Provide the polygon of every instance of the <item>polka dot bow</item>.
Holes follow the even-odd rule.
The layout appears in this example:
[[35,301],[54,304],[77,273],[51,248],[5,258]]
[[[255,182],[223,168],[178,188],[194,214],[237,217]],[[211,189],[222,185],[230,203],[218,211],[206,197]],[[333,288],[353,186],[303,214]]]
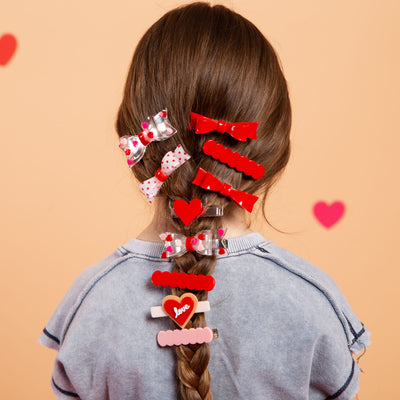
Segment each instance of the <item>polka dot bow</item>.
[[188,160],[190,159],[190,155],[189,155],[184,151],[183,147],[179,144],[173,152],[171,151],[165,154],[163,158],[161,163],[161,167],[155,172],[155,176],[139,184],[139,188],[141,192],[145,195],[150,203],[152,202],[154,198],[158,193],[163,183],[168,177],[172,172],[178,168]]

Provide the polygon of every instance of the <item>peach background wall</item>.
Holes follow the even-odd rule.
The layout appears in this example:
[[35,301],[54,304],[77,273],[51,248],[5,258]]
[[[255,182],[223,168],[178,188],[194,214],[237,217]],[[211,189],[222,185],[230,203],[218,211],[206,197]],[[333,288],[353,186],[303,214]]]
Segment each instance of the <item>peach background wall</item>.
[[[0,36],[10,32],[18,41],[17,49],[6,65],[0,65],[1,261],[0,301],[1,319],[0,397],[6,399],[54,399],[49,383],[55,352],[38,345],[37,339],[49,317],[78,273],[136,235],[151,218],[151,208],[139,192],[125,164],[113,126],[127,70],[135,44],[146,28],[167,10],[183,3],[169,0],[140,2],[131,0],[99,1],[2,0],[0,4]],[[283,235],[264,224],[254,224],[266,237],[299,254],[325,270],[338,282],[356,313],[372,332],[373,344],[359,363],[365,371],[361,378],[360,400],[400,398],[398,361],[399,299],[398,293],[399,271],[399,137],[400,3],[396,0],[284,0],[237,0],[224,3],[253,21],[269,39],[279,53],[289,85],[294,113],[292,158],[285,174],[273,192],[267,206],[269,218],[277,228],[292,233]],[[312,206],[320,199],[329,203],[339,199],[347,206],[344,216],[330,229],[323,227],[312,214]]]

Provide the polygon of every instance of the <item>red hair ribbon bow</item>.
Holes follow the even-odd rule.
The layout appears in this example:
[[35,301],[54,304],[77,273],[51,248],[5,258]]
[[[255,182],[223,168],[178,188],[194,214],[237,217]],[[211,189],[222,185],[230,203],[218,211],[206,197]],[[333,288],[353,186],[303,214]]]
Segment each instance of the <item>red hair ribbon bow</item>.
[[222,195],[227,197],[233,200],[240,206],[250,212],[252,212],[255,203],[258,199],[258,197],[252,194],[232,188],[229,184],[220,182],[213,174],[209,173],[201,168],[199,168],[197,175],[192,183],[199,186],[204,189],[218,192]]
[[212,131],[216,131],[220,133],[229,133],[234,139],[245,142],[248,138],[253,139],[257,139],[256,130],[258,126],[258,122],[250,122],[230,123],[223,121],[218,121],[201,115],[196,113],[191,112],[191,121],[188,129],[194,130],[196,134],[203,134],[208,133]]

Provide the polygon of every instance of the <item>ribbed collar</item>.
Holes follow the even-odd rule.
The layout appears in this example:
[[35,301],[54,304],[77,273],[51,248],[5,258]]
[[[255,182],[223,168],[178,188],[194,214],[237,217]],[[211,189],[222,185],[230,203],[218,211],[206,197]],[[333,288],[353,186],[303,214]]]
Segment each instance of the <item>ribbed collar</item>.
[[[265,239],[262,235],[256,232],[252,232],[245,235],[240,236],[227,239],[228,243],[228,250],[229,254],[220,257],[225,257],[234,254],[246,251],[259,245],[262,243],[268,243],[269,241]],[[159,259],[164,247],[162,243],[150,242],[136,239],[132,239],[122,246],[126,251],[127,251],[149,257],[153,257]]]

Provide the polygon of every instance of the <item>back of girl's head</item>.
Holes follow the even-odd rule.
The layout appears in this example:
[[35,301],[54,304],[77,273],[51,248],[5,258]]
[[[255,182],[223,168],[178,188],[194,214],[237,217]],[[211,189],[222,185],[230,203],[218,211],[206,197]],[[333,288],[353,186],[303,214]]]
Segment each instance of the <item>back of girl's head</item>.
[[[217,229],[220,225],[218,218],[200,218],[187,229],[180,221],[172,218],[168,205],[170,201],[180,198],[189,201],[197,197],[208,205],[224,207],[225,213],[237,207],[231,200],[218,194],[204,190],[191,184],[200,167],[237,189],[260,195],[264,197],[287,163],[290,151],[289,136],[291,121],[291,109],[286,82],[273,48],[256,27],[243,17],[221,5],[211,6],[206,3],[194,3],[174,9],[167,13],[148,29],[138,44],[129,70],[122,102],[117,116],[116,127],[119,136],[138,134],[142,120],[166,108],[170,122],[177,129],[177,133],[166,141],[150,143],[142,160],[131,169],[139,181],[143,181],[154,175],[166,153],[181,144],[192,158],[175,171],[163,184],[158,194],[164,201],[165,216],[176,226],[176,230],[187,235],[192,235],[203,229]],[[195,346],[177,346],[177,372],[181,397],[185,399],[211,399],[210,380],[207,368],[209,353],[209,344]],[[228,135],[215,132],[205,135],[197,135],[188,129],[191,111],[213,119],[231,122],[258,122],[257,140],[237,141]],[[201,148],[207,139],[212,139],[266,167],[262,179],[255,180],[204,154]],[[175,260],[175,270],[199,274],[212,274],[216,257],[200,256],[194,253],[187,253]],[[206,326],[204,314],[195,314],[188,327]],[[207,292],[194,292],[201,301],[207,299]]]

